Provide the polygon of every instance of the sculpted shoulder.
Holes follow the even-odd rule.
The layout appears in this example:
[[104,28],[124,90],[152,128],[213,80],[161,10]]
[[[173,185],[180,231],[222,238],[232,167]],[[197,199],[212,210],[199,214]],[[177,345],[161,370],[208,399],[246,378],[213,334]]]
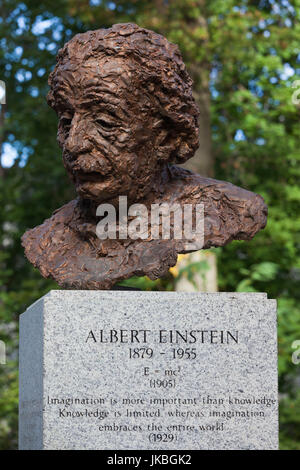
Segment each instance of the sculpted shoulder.
[[24,247],[26,256],[33,265],[39,269],[44,277],[49,277],[48,263],[54,260],[57,267],[61,266],[66,260],[64,256],[66,252],[75,248],[72,235],[73,230],[69,227],[74,217],[77,201],[73,200],[55,211],[50,218],[45,220],[42,224],[32,229],[27,230],[22,237],[22,246]]
[[205,241],[204,248],[209,248],[213,246],[222,246],[235,239],[240,240],[251,240],[257,232],[265,227],[267,220],[267,206],[261,196],[227,182],[204,177],[182,168],[174,166],[170,168],[171,176],[171,181],[167,190],[173,203],[178,202],[182,205],[187,204],[198,204],[202,203],[204,206],[204,223]]
[[260,201],[261,208],[267,208],[262,197],[252,192],[240,187],[236,186],[232,183],[205,177],[178,166],[170,166],[171,182],[170,189],[178,186],[178,191],[187,198],[196,198],[205,197],[206,194],[212,195],[216,198],[219,194],[220,198],[225,197],[233,201],[250,201],[255,204],[259,204]]
[[76,199],[54,212],[52,216],[39,226],[29,230],[22,236],[22,243],[27,257],[32,264],[39,269],[44,277],[51,278],[58,282],[61,287],[79,289],[109,289],[117,282],[135,275],[139,276],[148,275],[152,280],[165,275],[170,267],[176,265],[177,255],[175,247],[170,240],[154,240],[150,242],[143,240],[99,240],[96,235],[96,218],[86,220],[86,215],[81,212],[80,200]]

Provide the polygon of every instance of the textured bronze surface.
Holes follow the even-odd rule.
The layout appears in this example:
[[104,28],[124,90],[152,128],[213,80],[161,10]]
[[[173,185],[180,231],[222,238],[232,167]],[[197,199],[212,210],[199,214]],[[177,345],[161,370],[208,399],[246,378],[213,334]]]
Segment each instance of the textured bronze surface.
[[109,289],[117,282],[135,275],[148,275],[152,280],[162,276],[176,263],[178,253],[185,252],[181,240],[146,239],[100,240],[96,234],[96,207],[101,203],[110,203],[118,208],[119,196],[127,196],[128,204],[143,203],[149,208],[154,203],[205,204],[204,248],[224,245],[234,239],[250,240],[266,224],[267,208],[260,196],[228,183],[205,178],[173,165],[173,163],[181,163],[192,157],[198,145],[197,108],[192,95],[192,84],[177,46],[170,43],[162,36],[132,24],[121,24],[105,29],[78,34],[59,51],[56,67],[49,77],[48,103],[59,116],[58,141],[63,150],[64,165],[75,185],[78,197],[58,210],[41,225],[25,232],[22,239],[27,259],[38,268],[43,276],[55,279],[62,287],[80,289]]

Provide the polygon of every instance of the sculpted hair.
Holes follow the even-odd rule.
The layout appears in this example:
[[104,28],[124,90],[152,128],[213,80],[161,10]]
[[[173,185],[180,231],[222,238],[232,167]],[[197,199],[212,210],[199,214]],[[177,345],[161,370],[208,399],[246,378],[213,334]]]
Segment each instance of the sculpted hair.
[[130,60],[134,65],[134,86],[149,97],[152,110],[162,122],[162,127],[167,131],[166,136],[159,147],[157,156],[158,160],[181,163],[192,157],[198,146],[198,109],[192,94],[192,80],[188,74],[177,46],[169,42],[162,36],[133,24],[116,24],[111,28],[91,31],[74,36],[58,53],[56,67],[50,75],[48,81],[50,88],[47,98],[48,104],[58,113],[58,107],[55,96],[55,90],[60,71],[68,61],[79,65],[91,58],[95,61],[111,57],[121,57]]

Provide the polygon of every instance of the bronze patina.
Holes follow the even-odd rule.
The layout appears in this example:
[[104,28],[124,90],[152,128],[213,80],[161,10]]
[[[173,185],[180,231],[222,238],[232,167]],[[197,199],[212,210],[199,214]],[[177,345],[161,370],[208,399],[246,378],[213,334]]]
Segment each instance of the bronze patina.
[[261,196],[226,182],[206,178],[174,165],[182,163],[192,157],[198,146],[197,107],[192,94],[192,81],[188,74],[177,46],[169,42],[162,36],[133,24],[119,24],[109,28],[78,34],[59,51],[56,66],[49,78],[48,103],[59,116],[58,141],[63,151],[63,163],[75,186],[78,197],[57,210],[43,224],[28,231],[21,237],[26,255],[30,262],[39,269],[43,276],[53,278],[61,287],[79,289],[109,289],[117,282],[135,275],[140,276],[146,275],[153,279],[163,276],[176,262],[178,253],[187,252],[179,239],[152,239],[151,234],[145,239],[99,239],[96,232],[97,221],[96,209],[99,204],[109,203],[118,208],[119,196],[127,196],[128,204],[142,203],[149,208],[156,203],[204,205],[204,248],[224,245],[235,239],[249,240],[266,225],[267,208]]

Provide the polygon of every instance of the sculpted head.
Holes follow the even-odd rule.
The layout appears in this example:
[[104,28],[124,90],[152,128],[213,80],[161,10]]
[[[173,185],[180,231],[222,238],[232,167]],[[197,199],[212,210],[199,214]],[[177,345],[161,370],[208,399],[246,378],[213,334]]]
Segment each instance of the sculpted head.
[[178,47],[168,42],[164,37],[133,24],[118,24],[109,29],[102,29],[77,35],[59,51],[56,67],[49,77],[50,91],[48,95],[48,103],[59,116],[58,141],[63,150],[64,165],[74,182],[78,196],[96,201],[112,200],[119,195],[127,195],[130,201],[137,201],[148,193],[167,163],[182,163],[192,157],[198,145],[197,110],[192,94],[192,83],[181,57]]

